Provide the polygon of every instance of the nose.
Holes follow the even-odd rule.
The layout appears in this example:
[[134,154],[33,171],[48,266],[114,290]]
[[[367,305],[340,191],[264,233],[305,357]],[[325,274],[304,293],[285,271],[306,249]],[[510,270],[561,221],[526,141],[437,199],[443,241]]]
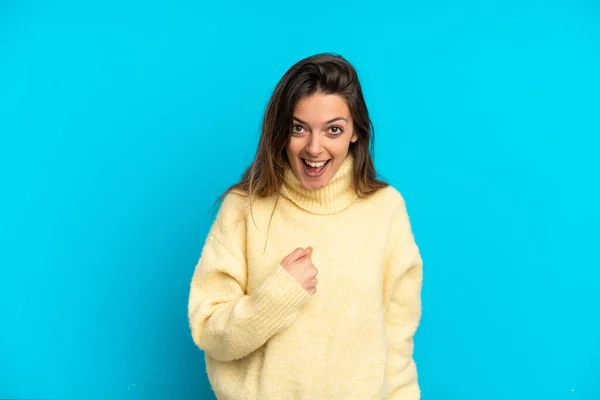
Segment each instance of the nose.
[[317,133],[312,133],[308,136],[308,140],[305,151],[310,155],[315,157],[319,155],[321,153],[322,149],[321,138],[319,134]]

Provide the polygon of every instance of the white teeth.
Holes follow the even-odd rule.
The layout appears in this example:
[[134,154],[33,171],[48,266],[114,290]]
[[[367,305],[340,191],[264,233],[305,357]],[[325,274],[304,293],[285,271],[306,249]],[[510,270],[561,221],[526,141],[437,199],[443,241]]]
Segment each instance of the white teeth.
[[305,160],[304,160],[306,164],[310,165],[312,167],[316,168],[324,166],[327,161],[316,162],[312,162]]

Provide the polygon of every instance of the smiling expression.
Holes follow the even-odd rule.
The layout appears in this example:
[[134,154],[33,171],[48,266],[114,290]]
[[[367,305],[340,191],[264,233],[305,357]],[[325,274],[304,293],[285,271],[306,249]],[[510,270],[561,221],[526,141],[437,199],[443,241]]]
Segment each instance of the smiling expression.
[[286,153],[293,171],[298,179],[306,189],[318,189],[326,186],[336,173],[348,154],[350,143],[356,142],[358,137],[353,131],[353,121],[347,103],[341,95],[317,93],[302,98],[295,104],[292,129],[289,141],[286,147]]

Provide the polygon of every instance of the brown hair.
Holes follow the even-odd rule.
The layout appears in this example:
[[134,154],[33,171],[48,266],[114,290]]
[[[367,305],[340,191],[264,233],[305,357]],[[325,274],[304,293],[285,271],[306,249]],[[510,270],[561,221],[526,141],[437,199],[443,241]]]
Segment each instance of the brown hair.
[[221,201],[231,190],[242,191],[252,199],[257,197],[262,198],[272,196],[279,191],[283,181],[285,167],[288,162],[285,149],[291,135],[294,107],[300,98],[317,93],[338,94],[344,97],[348,105],[353,121],[354,131],[358,136],[358,140],[350,145],[349,152],[354,158],[354,166],[353,175],[356,193],[360,197],[365,197],[388,185],[385,181],[378,180],[373,161],[374,145],[374,130],[362,92],[357,73],[351,64],[341,56],[329,52],[308,57],[297,62],[286,72],[277,85],[267,105],[263,121],[261,134],[254,160],[244,173],[240,181],[232,186],[220,196]]

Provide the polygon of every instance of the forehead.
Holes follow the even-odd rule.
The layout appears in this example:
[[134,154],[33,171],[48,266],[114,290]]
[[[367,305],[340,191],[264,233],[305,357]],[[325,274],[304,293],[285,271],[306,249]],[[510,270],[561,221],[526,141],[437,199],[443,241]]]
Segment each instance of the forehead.
[[341,95],[316,93],[310,96],[306,96],[300,99],[296,104],[294,110],[294,117],[296,117],[309,122],[320,122],[339,117],[343,117],[349,119],[350,115],[349,109],[345,99]]

